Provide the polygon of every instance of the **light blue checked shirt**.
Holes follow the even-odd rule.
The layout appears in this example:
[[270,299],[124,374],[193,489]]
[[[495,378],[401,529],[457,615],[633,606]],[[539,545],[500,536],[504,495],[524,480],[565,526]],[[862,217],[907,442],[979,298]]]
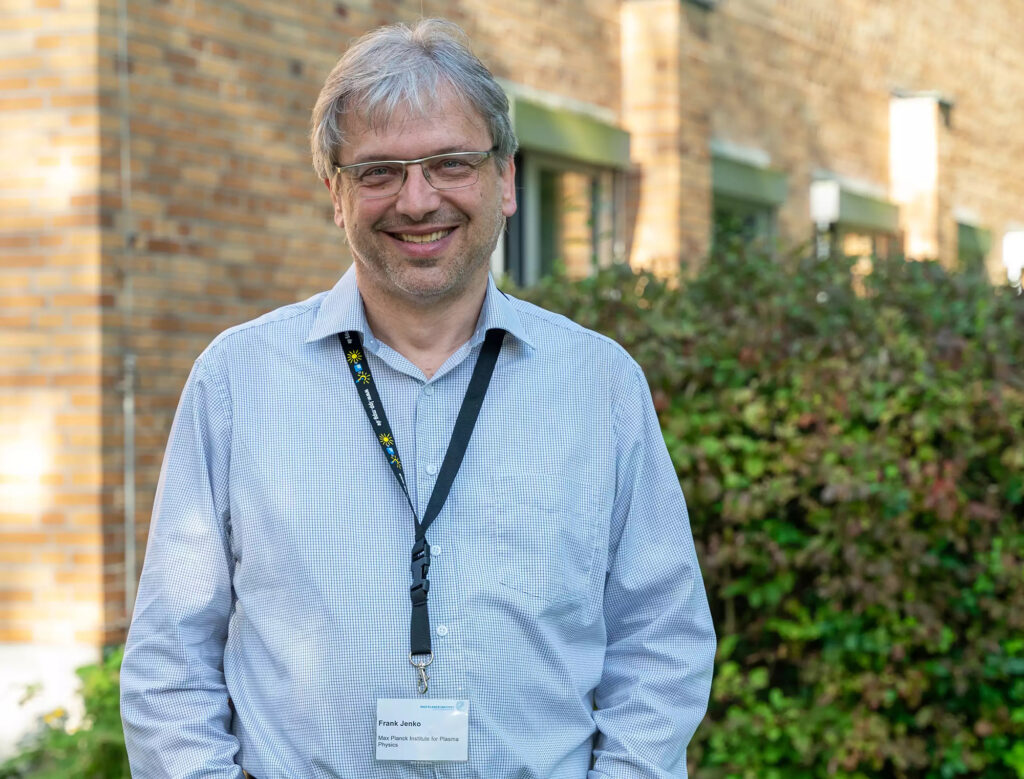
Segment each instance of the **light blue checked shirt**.
[[[332,290],[224,332],[197,360],[179,404],[164,461],[141,582],[121,674],[123,719],[133,775],[145,779],[242,778],[242,767],[259,779],[458,777],[569,779],[686,777],[686,746],[707,708],[715,640],[684,502],[641,370],[617,344],[556,315],[502,294],[490,282],[475,334],[427,381],[419,368],[372,336],[351,269]],[[404,464],[413,502],[422,516],[484,337],[490,327],[508,332],[463,464],[444,509],[431,527],[430,610],[434,654],[428,696],[470,700],[468,763],[400,763],[375,761],[376,699],[416,696],[416,675],[409,663],[409,562],[414,520],[360,406],[337,332],[359,330]]]

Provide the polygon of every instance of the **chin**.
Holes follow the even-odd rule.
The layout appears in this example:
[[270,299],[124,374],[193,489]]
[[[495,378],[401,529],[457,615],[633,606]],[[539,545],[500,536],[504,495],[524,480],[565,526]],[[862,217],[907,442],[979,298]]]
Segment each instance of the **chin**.
[[467,285],[464,279],[454,280],[448,279],[437,281],[404,278],[397,280],[392,286],[399,294],[408,299],[429,302],[456,298],[467,289]]
[[444,259],[438,259],[435,264],[424,264],[422,260],[415,263],[405,263],[396,268],[393,266],[385,271],[390,286],[403,291],[407,294],[425,298],[450,298],[457,297],[463,292],[480,284],[485,284],[488,266],[479,264],[471,266],[454,266],[445,263]]
[[482,260],[468,264],[454,263],[449,255],[430,258],[387,257],[354,251],[354,258],[361,267],[365,281],[370,281],[382,294],[412,303],[435,303],[439,301],[457,299],[469,290],[485,286],[489,265],[490,253]]

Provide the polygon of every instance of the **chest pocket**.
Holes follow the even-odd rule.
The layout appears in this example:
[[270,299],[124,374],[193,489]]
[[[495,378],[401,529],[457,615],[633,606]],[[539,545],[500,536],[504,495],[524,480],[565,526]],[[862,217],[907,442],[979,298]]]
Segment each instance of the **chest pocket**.
[[593,570],[597,532],[595,517],[587,515],[585,506],[574,504],[574,491],[567,485],[539,484],[528,485],[516,478],[496,478],[493,483],[491,493],[491,518],[497,576],[502,584],[548,603],[563,603],[577,601],[585,597],[593,584]]

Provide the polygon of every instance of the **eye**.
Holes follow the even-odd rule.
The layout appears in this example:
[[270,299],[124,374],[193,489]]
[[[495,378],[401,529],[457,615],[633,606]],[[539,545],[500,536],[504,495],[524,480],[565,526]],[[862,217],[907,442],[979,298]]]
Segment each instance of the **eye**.
[[439,157],[429,162],[429,173],[438,180],[448,182],[464,181],[476,177],[476,170],[473,157],[468,155],[453,155],[445,157]]
[[381,164],[371,164],[360,170],[357,177],[360,183],[371,184],[387,181],[401,175],[400,170],[397,166],[393,166]]
[[439,159],[436,164],[438,168],[450,171],[456,171],[465,168],[470,167],[465,159],[461,158],[449,157]]

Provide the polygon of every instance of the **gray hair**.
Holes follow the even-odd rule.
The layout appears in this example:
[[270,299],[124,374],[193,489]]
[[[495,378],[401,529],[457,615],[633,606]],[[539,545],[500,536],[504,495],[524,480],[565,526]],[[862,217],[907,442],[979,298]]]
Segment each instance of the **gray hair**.
[[485,120],[496,150],[495,157],[499,171],[503,171],[509,157],[515,154],[518,144],[510,120],[508,99],[490,72],[470,50],[465,33],[456,24],[440,19],[425,19],[411,28],[401,25],[381,27],[359,38],[345,53],[328,76],[313,109],[310,136],[313,166],[320,179],[331,179],[339,150],[345,139],[341,125],[344,114],[356,111],[375,128],[384,128],[397,108],[407,107],[424,116],[431,106],[430,98],[444,88],[450,88]]

